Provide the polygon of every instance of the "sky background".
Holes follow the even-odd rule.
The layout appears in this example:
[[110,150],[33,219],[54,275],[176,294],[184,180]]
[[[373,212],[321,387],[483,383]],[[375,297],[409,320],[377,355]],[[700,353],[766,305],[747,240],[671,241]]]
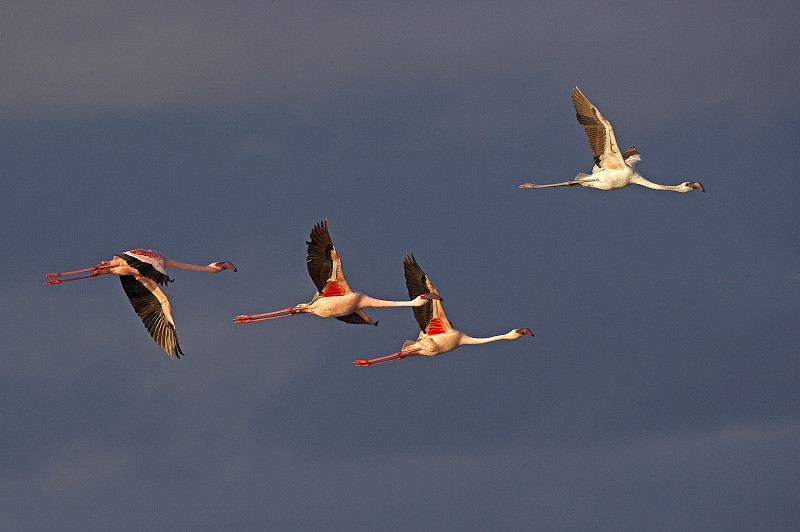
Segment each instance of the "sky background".
[[[800,523],[800,223],[798,167],[800,5],[796,2],[604,2],[560,2],[547,8],[531,2],[11,2],[0,7],[0,233],[4,247],[0,443],[0,529],[57,530],[797,530]],[[305,269],[306,240],[313,223],[326,218],[351,287],[378,298],[407,299],[401,258],[411,251],[438,289],[453,325],[472,336],[490,336],[527,326],[537,335],[366,368],[354,368],[352,360],[388,355],[419,333],[410,309],[368,309],[378,327],[355,326],[312,316],[234,326],[234,315],[275,310],[311,299],[315,289]],[[154,249],[182,262],[232,261],[240,272],[172,271],[168,294],[185,358],[172,361],[150,338],[113,276],[44,288],[42,274],[87,267],[136,247]],[[699,180],[708,193],[677,194],[634,187],[608,192],[573,188],[518,190],[519,183],[565,181],[593,166],[588,141],[575,116],[569,92],[576,84],[612,123],[621,148],[635,144],[644,159],[637,170],[659,184]]]

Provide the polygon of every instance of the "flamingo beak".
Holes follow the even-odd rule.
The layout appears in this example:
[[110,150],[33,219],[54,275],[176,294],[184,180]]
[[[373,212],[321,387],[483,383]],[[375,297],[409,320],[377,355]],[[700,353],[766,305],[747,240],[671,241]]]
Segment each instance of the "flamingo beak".
[[698,189],[704,192],[705,192],[705,190],[701,183],[697,182],[691,182],[690,185],[691,185],[693,189]]
[[529,335],[533,337],[534,337],[534,334],[527,328],[523,328],[517,330],[519,334],[525,335]]
[[211,265],[214,266],[220,269],[220,271],[228,269],[232,270],[236,273],[238,271],[232,263],[226,261],[224,262],[216,262]]
[[430,292],[428,292],[421,295],[422,298],[428,300],[438,300],[442,301],[442,299],[438,294]]

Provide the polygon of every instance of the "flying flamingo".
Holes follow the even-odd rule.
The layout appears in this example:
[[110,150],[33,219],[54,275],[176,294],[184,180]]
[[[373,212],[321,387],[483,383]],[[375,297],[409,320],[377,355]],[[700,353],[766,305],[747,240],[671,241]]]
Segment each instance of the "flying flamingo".
[[341,261],[328,233],[327,220],[316,223],[310,234],[311,241],[308,242],[307,267],[310,276],[317,287],[318,291],[309,303],[301,303],[295,306],[269,313],[236,316],[234,323],[246,323],[292,316],[299,314],[312,314],[322,317],[334,317],[338,320],[353,324],[365,324],[378,325],[361,310],[365,307],[419,307],[434,299],[440,299],[437,293],[421,292],[410,301],[392,301],[376,299],[362,293],[351,291],[342,271]]
[[237,271],[231,262],[215,262],[205,266],[180,263],[152,250],[134,249],[117,255],[109,261],[103,261],[95,267],[67,272],[46,274],[46,278],[92,271],[91,274],[65,279],[47,280],[46,285],[57,284],[111,273],[119,275],[122,286],[134,309],[142,320],[146,328],[154,340],[173,358],[185,354],[180,350],[168,299],[158,285],[165,286],[174,280],[169,279],[165,268],[169,267],[209,272],[217,272],[225,270]]
[[611,125],[601,114],[598,109],[591,104],[577,86],[572,92],[572,97],[578,122],[584,126],[594,157],[595,164],[591,174],[579,173],[574,180],[559,183],[540,185],[525,183],[517,187],[525,189],[579,185],[604,190],[611,190],[635,184],[658,190],[668,190],[684,193],[697,189],[705,192],[703,186],[697,181],[684,182],[676,186],[660,185],[647,180],[631,168],[642,159],[634,145],[621,154]]
[[[369,360],[354,360],[354,366],[369,366],[418,355],[435,356],[455,349],[462,345],[469,344],[481,344],[506,339],[510,340],[517,339],[525,335],[534,336],[532,332],[527,328],[514,329],[505,334],[484,338],[473,338],[453,328],[444,312],[441,300],[437,299],[413,309],[416,320],[422,332],[416,341],[410,340],[405,341],[402,350],[391,355]],[[418,264],[411,253],[404,258],[404,266],[406,281],[409,297],[413,298],[418,294],[426,292],[438,293]]]

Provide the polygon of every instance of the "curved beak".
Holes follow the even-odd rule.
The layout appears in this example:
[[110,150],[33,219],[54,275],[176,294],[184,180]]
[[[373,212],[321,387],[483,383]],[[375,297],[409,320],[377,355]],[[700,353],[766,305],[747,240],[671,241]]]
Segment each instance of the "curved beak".
[[701,191],[705,192],[705,190],[701,183],[697,182],[692,182],[691,184],[692,188],[701,190]]

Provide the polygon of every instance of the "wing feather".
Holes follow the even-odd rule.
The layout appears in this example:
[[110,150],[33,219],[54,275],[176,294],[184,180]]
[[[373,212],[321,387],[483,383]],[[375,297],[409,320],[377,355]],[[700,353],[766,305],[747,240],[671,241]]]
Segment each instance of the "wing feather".
[[328,232],[327,223],[327,219],[314,225],[310,234],[310,241],[306,242],[308,246],[307,259],[307,267],[309,275],[316,286],[320,295],[323,291],[325,286],[330,279],[333,269],[333,262],[331,254],[334,248],[333,244]]
[[336,319],[351,324],[368,324],[372,325],[377,326],[379,322],[375,321],[375,322],[370,318],[366,314],[362,309],[359,309],[354,312],[348,315],[344,316],[337,316]]
[[343,274],[340,259],[328,232],[327,220],[316,223],[310,234],[311,239],[308,243],[307,266],[309,274],[316,286],[319,294],[324,294],[327,283],[334,282],[340,283],[337,290],[347,294],[351,291]]
[[627,165],[632,166],[636,164],[641,161],[641,156],[635,146],[632,146],[623,152],[622,157]]
[[[407,254],[404,258],[404,269],[407,289],[411,300],[427,292],[431,292],[439,295],[437,290],[432,284],[414,258],[413,254]],[[445,314],[440,300],[431,300],[418,307],[412,307],[416,321],[423,332],[427,332],[431,324],[432,320],[436,321],[437,331],[440,326],[446,331],[452,330],[452,326],[447,318]]]
[[[407,254],[404,258],[404,271],[407,288],[410,300],[412,300],[428,291],[428,281],[426,276],[412,254]],[[432,317],[432,305],[430,300],[421,306],[412,308],[416,320],[420,329],[424,332],[428,326]]]
[[612,168],[617,169],[623,168],[624,160],[620,153],[611,124],[602,115],[597,109],[583,94],[577,86],[572,90],[572,97],[578,122],[584,127],[593,153],[595,165],[602,169]]
[[153,339],[173,358],[183,355],[179,345],[169,303],[166,297],[155,281],[145,276],[121,275],[120,279],[122,286],[134,309]]
[[132,252],[141,250],[132,250],[132,251],[121,253],[115,256],[126,262],[128,266],[138,271],[142,275],[154,281],[158,284],[165,286],[170,282],[174,281],[168,277],[162,265],[155,264],[151,262],[147,262],[142,260]]

